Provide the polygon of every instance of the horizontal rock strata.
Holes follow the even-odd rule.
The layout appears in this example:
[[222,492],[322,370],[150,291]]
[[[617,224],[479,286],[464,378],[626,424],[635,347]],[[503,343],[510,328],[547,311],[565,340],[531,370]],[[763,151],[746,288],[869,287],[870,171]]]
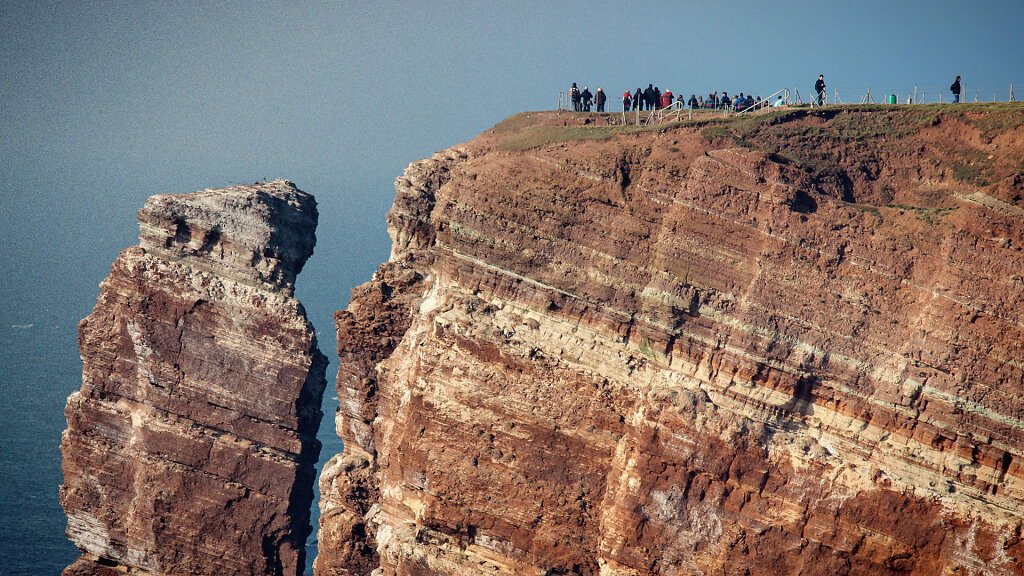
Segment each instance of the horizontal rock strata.
[[68,517],[67,535],[84,553],[64,574],[144,574],[269,575],[302,574],[318,443],[316,439],[326,364],[301,304],[292,297],[295,278],[314,249],[317,214],[315,200],[286,181],[150,198],[140,213],[141,245],[123,251],[110,270],[93,313],[78,326],[83,370],[83,388],[70,396],[65,412],[69,425],[62,442],[64,482],[59,496]]
[[719,123],[683,123],[649,129],[593,126],[596,116],[528,114],[513,117],[467,144],[411,165],[400,179],[388,223],[394,243],[391,259],[336,317],[339,331],[339,431],[347,450],[330,461],[321,478],[323,513],[317,574],[587,574],[620,575],[663,574],[1020,574],[1024,509],[1024,197],[1020,108],[866,108],[789,112]]

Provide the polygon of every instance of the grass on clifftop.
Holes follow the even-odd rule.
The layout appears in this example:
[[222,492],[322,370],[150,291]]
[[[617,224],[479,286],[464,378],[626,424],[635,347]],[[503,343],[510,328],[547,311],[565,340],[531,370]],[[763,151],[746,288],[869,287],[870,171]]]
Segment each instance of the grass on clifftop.
[[525,130],[507,139],[500,145],[501,149],[511,151],[520,151],[544,146],[549,144],[572,141],[591,140],[607,140],[618,135],[645,132],[653,132],[661,130],[665,126],[536,126]]
[[[849,104],[816,109],[804,107],[783,109],[762,114],[736,115],[725,118],[698,118],[648,126],[627,125],[569,126],[544,124],[551,118],[543,114],[523,113],[512,116],[494,127],[493,133],[509,137],[499,146],[502,150],[521,151],[557,143],[588,140],[607,140],[619,135],[664,131],[680,125],[703,126],[702,135],[708,143],[721,138],[731,139],[736,146],[754,147],[755,133],[767,129],[777,138],[790,138],[794,129],[800,131],[816,130],[819,134],[800,134],[804,136],[824,137],[845,141],[857,141],[905,135],[933,123],[940,114],[956,118],[971,124],[984,133],[992,133],[1014,129],[1024,124],[1024,102],[1010,103],[893,105],[883,104]],[[791,128],[789,122],[816,115],[830,121],[828,133],[821,128],[802,126]]]

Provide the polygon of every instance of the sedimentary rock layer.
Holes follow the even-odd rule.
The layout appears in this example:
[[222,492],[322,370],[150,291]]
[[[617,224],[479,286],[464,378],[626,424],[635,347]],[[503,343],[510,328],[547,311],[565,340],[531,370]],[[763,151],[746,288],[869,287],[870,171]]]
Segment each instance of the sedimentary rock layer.
[[83,370],[83,388],[70,396],[65,412],[69,425],[62,442],[64,483],[59,494],[68,518],[67,535],[84,553],[64,574],[146,574],[271,575],[302,574],[318,443],[316,439],[326,364],[301,304],[292,296],[295,278],[314,249],[317,213],[314,199],[286,181],[150,198],[139,213],[141,245],[123,251],[112,267],[92,314],[78,326]]
[[393,256],[336,317],[339,332],[338,431],[347,449],[329,462],[320,480],[322,516],[317,574],[497,574],[1020,574],[1024,512],[1024,129],[1019,107],[844,108],[795,111],[730,121],[685,122],[650,129],[594,126],[610,117],[527,113],[510,119],[475,140],[407,167],[389,217]]

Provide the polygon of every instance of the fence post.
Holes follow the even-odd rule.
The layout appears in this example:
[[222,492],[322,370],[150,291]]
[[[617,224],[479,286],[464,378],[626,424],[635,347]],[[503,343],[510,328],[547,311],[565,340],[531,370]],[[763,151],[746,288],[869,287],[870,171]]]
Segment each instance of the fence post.
[[1009,102],[1015,102],[1014,94],[1013,89],[1013,84],[1010,85],[1009,98]]
[[914,89],[913,103],[916,104],[918,103],[918,86],[919,85],[915,84]]

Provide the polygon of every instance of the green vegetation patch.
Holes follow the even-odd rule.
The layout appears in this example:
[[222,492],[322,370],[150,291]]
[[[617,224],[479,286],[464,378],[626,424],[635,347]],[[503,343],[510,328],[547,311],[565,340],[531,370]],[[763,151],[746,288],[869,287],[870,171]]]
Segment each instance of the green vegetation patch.
[[510,116],[493,127],[491,131],[496,134],[510,134],[520,132],[531,127],[542,124],[547,121],[549,115],[544,113],[530,112],[523,112]]
[[958,209],[954,207],[933,208],[889,203],[884,206],[887,208],[894,209],[915,214],[916,219],[931,226],[941,224],[943,217]]
[[666,127],[660,126],[539,126],[527,129],[510,137],[501,144],[500,148],[504,150],[519,151],[536,148],[556,143],[589,140],[607,140],[619,135],[646,132],[656,132],[662,130]]
[[963,150],[959,153],[963,160],[954,164],[952,170],[952,175],[955,180],[980,187],[986,186],[990,183],[985,176],[992,163],[990,155],[977,150]]
[[952,174],[954,179],[964,183],[980,186],[985,186],[989,183],[981,177],[983,169],[983,166],[968,164],[958,164],[953,167]]
[[753,145],[734,131],[731,126],[719,124],[713,124],[702,129],[701,134],[706,142],[712,143],[720,139],[728,139],[732,141],[734,145],[745,148],[752,148]]
[[880,218],[881,216],[878,207],[872,205],[859,203],[847,202],[844,201],[843,204],[847,206],[857,210],[862,213],[871,214]]
[[944,111],[972,125],[983,133],[987,133],[1011,131],[1024,125],[1024,102],[987,103],[950,105],[943,108]]

